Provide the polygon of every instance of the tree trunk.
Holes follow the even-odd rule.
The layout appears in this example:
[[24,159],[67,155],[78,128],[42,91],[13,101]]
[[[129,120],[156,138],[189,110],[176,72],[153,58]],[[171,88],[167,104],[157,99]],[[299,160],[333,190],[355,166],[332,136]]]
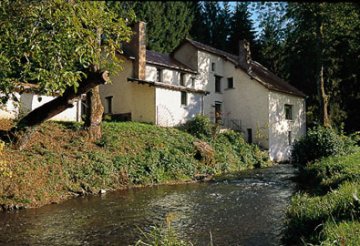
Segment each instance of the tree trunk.
[[324,35],[323,31],[324,26],[322,22],[321,12],[322,10],[322,5],[320,2],[319,9],[319,15],[317,21],[317,27],[316,31],[317,39],[317,50],[318,54],[317,69],[318,73],[317,78],[317,91],[319,99],[320,113],[320,120],[321,124],[325,127],[331,127],[331,124],[328,112],[329,97],[330,96],[326,94],[325,86],[324,69],[324,59],[323,61],[324,53],[324,47],[323,43]]
[[330,119],[328,113],[329,97],[326,93],[325,88],[324,69],[324,66],[322,65],[320,70],[319,79],[320,98],[321,116],[321,122],[324,127],[331,127]]
[[101,102],[99,90],[99,86],[96,86],[87,93],[87,111],[85,123],[85,127],[87,127],[89,135],[89,140],[91,141],[95,141],[100,139],[102,135],[101,127],[101,123],[104,110],[104,108]]
[[[102,118],[104,110],[101,100],[99,90],[99,86],[96,86],[87,93],[87,110],[86,114],[85,127],[87,127],[89,136],[89,140],[93,142],[100,139],[102,135],[101,126]],[[101,52],[101,41],[102,29],[98,27],[96,31],[97,33],[97,38],[96,42],[98,46],[97,53],[100,58]],[[99,71],[99,66],[94,64],[93,69],[95,71]]]
[[38,125],[69,108],[73,106],[73,100],[78,97],[92,89],[100,84],[106,83],[109,79],[108,72],[106,71],[104,72],[90,72],[87,74],[87,78],[80,82],[79,86],[76,91],[72,86],[66,89],[62,96],[60,96],[49,102],[35,109],[22,118],[17,124],[16,126],[11,129],[8,135],[9,139],[14,142],[14,147],[21,150],[25,147],[29,139],[31,134]]

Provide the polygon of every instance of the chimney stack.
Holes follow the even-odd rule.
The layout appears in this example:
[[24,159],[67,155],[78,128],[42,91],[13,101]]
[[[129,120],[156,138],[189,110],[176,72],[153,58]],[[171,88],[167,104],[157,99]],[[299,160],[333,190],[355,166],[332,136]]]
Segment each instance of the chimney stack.
[[134,33],[130,42],[128,46],[135,57],[134,66],[134,74],[135,78],[142,80],[145,80],[146,58],[146,23],[141,21],[140,21],[136,23],[135,23],[132,29]]
[[250,67],[251,57],[250,45],[248,41],[244,39],[239,41],[239,61],[238,61],[241,67],[245,69],[245,70],[249,70]]

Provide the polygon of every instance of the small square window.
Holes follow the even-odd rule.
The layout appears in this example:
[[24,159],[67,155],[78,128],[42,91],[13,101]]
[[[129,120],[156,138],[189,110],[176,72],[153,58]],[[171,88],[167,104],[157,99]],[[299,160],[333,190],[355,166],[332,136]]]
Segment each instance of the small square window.
[[233,85],[233,78],[231,77],[229,78],[228,79],[228,87],[229,89],[234,88]]
[[181,92],[181,105],[187,105],[187,93],[185,92]]
[[215,71],[215,63],[213,61],[211,64],[211,70],[214,71]]
[[292,109],[293,108],[292,105],[286,104],[285,105],[285,119],[290,120],[294,119],[293,118]]
[[215,76],[215,92],[221,92],[221,77],[219,76]]
[[163,78],[162,79],[163,75],[163,70],[159,68],[157,68],[157,80],[158,82],[162,82]]
[[180,84],[181,86],[185,86],[186,76],[185,78],[185,73],[181,73],[180,76]]

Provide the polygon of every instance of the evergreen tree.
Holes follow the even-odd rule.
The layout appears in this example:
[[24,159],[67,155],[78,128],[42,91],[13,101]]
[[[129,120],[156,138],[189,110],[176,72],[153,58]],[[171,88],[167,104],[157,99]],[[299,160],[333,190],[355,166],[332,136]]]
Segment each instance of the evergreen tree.
[[204,14],[203,5],[201,1],[195,1],[190,3],[191,9],[194,17],[193,22],[191,28],[189,32],[189,36],[193,39],[203,43],[205,42],[206,28],[204,28],[205,23],[204,22]]
[[256,9],[258,16],[257,20],[261,29],[258,41],[258,61],[276,74],[285,79],[288,77],[285,70],[284,53],[285,40],[284,39],[284,30],[286,27],[285,23],[286,5],[283,3],[257,3],[252,7]]
[[250,13],[248,10],[248,3],[242,2],[243,3],[237,2],[232,16],[230,22],[229,39],[229,43],[227,51],[237,55],[239,51],[239,41],[245,39],[249,42],[252,53],[253,58],[256,59],[257,55],[257,45],[255,40],[255,36],[253,28],[253,24],[250,18]]
[[214,24],[214,31],[213,29],[214,35],[213,33],[214,39],[214,47],[215,47],[222,50],[227,50],[228,47],[230,26],[231,14],[230,7],[228,2],[223,2],[223,7],[219,10],[216,21]]
[[204,20],[204,27],[203,25],[204,31],[203,42],[208,45],[216,47],[217,41],[217,34],[219,30],[215,28],[219,27],[218,23],[219,17],[218,19],[218,14],[220,10],[220,7],[218,2],[211,1],[208,1],[204,2],[204,15],[203,13]]
[[188,34],[193,20],[193,12],[191,8],[191,4],[188,2],[181,2],[177,1],[171,2],[166,2],[152,1],[148,2],[135,2],[134,6],[133,8],[137,17],[137,20],[141,20],[146,22],[147,40],[147,48],[155,51],[167,53],[171,52]]

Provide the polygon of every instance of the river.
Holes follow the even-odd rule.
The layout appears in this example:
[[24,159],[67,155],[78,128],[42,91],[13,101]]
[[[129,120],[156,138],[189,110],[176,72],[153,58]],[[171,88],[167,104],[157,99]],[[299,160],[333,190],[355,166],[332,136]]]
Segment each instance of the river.
[[295,173],[295,169],[290,165],[282,164],[270,168],[251,170],[210,182],[173,185],[165,185],[143,188],[135,188],[121,191],[109,192],[104,195],[72,199],[59,204],[48,205],[37,209],[28,209],[0,214],[0,245],[133,245],[140,237],[140,230],[148,231],[151,226],[162,224],[167,217],[171,222],[171,226],[178,234],[181,239],[189,240],[195,245],[209,245],[211,232],[213,245],[280,245],[280,240],[285,219],[285,211],[296,185],[291,179]]

